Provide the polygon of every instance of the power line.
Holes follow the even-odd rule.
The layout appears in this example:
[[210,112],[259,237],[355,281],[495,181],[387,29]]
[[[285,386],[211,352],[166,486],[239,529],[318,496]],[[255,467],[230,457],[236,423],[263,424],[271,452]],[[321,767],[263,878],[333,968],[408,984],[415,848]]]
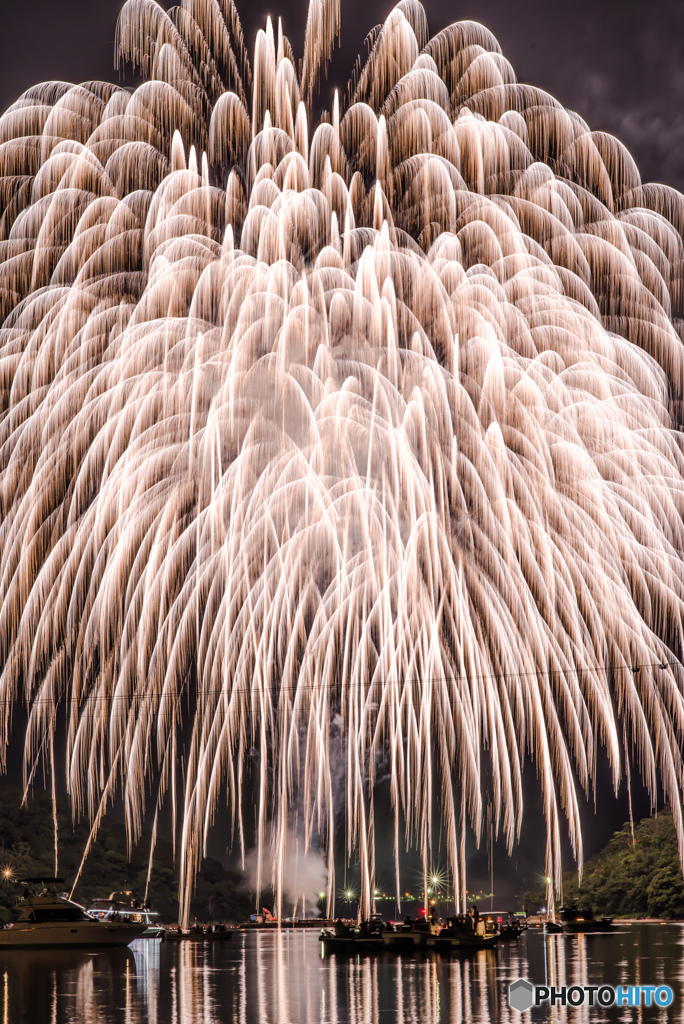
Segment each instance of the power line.
[[[584,668],[548,669],[544,671],[506,672],[405,677],[390,679],[375,678],[367,682],[364,692],[366,698],[372,695],[373,689],[379,686],[383,688],[397,684],[406,687],[432,683],[445,683],[451,685],[462,683],[505,682],[509,680],[546,679],[550,682],[562,678],[627,672],[635,676],[643,669],[680,669],[684,674],[684,666],[677,659],[669,661],[642,662],[637,664],[617,666],[613,665]],[[86,704],[102,701],[110,703],[117,701],[127,701],[132,704],[143,700],[171,698],[176,702],[193,692],[184,683],[177,693],[169,694],[162,690],[137,690],[129,694],[59,694],[56,698],[46,697],[23,697],[26,705],[31,708],[39,704]],[[229,697],[244,695],[254,696],[257,692],[268,692],[275,684],[261,686],[260,691],[244,687],[205,689],[197,688],[193,691],[198,700],[209,697]],[[304,683],[280,684],[277,688],[278,693],[290,693],[296,696],[300,693],[328,690],[342,691],[342,683],[329,680],[316,683]],[[536,694],[515,692],[499,694],[499,698],[510,700],[535,699]],[[22,700],[20,695],[16,699],[0,698],[0,707],[14,706]],[[434,694],[430,700],[439,703],[447,702],[443,697]],[[485,704],[492,699],[487,694],[478,699]],[[356,684],[347,682],[344,689],[348,690]],[[395,703],[382,698],[382,704]]]

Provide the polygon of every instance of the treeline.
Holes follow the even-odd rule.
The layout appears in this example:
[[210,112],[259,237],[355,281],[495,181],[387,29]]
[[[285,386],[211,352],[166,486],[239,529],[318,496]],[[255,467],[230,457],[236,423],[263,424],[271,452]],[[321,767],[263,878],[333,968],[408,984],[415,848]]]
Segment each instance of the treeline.
[[[634,827],[634,837],[628,821],[616,832],[603,850],[586,862],[580,887],[576,871],[564,874],[563,897],[565,904],[577,904],[581,910],[591,909],[598,916],[653,917],[668,919],[684,918],[684,884],[671,808],[667,806],[655,816],[643,819]],[[545,904],[545,888],[541,886],[525,895],[525,905],[530,911]]]
[[[35,792],[27,804],[21,807],[21,793],[11,789],[0,796],[0,872],[9,871],[14,879],[42,875],[54,877],[54,835],[51,803],[48,795],[41,791]],[[131,890],[135,898],[143,899],[148,868],[150,834],[145,833],[128,858],[125,830],[122,822],[104,817],[73,898],[84,905],[94,897],[108,896],[114,890]],[[245,889],[242,874],[229,871],[216,859],[207,858],[202,863],[193,897],[191,915],[202,921],[243,922],[254,910],[254,899]],[[148,896],[153,910],[160,912],[162,922],[174,923],[178,916],[178,873],[171,842],[160,838],[156,845]],[[75,878],[90,830],[85,822],[73,824],[69,808],[65,804],[58,807],[58,872],[69,888]],[[0,921],[9,922],[19,887],[10,879],[0,873]]]

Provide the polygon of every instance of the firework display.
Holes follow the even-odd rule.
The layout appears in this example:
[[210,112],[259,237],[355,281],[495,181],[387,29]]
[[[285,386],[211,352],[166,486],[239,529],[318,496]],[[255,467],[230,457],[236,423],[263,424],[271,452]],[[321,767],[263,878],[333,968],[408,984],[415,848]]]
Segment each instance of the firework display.
[[465,903],[466,830],[481,835],[487,814],[511,850],[523,826],[522,766],[536,770],[546,824],[546,872],[560,887],[563,832],[582,863],[579,790],[591,792],[603,760],[618,788],[632,760],[651,794],[669,797],[682,844],[684,449],[682,443],[684,198],[670,187],[643,184],[628,150],[538,89],[520,84],[492,34],[476,22],[457,22],[431,38],[421,4],[403,0],[369,36],[369,56],[328,112],[315,120],[321,80],[339,30],[340,0],[311,0],[301,61],[279,24],[258,33],[251,63],[233,0],[187,0],[167,13],[152,0],[128,0],[118,18],[115,59],[143,74],[141,86],[45,83],[28,90],[0,119],[0,741],[4,759],[23,739],[11,730],[14,706],[27,705],[24,760],[27,785],[47,774],[97,826],[112,799],[123,799],[131,843],[168,802],[177,818],[183,919],[216,809],[226,800],[236,843],[245,847],[245,814],[256,819],[259,888],[274,886],[279,911],[295,811],[306,843],[323,842],[332,905],[336,834],[361,869],[361,907],[368,913],[375,881],[374,783],[380,763],[390,777],[398,892],[401,850],[415,842],[428,872],[435,832],[440,829],[459,910]]

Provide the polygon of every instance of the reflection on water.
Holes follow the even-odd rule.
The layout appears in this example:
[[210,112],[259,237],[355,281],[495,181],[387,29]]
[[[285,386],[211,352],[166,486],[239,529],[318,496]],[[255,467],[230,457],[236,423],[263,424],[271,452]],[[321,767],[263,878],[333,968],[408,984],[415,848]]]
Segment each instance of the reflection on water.
[[554,936],[526,935],[520,941],[463,957],[381,954],[349,959],[337,956],[323,957],[315,932],[238,933],[232,942],[161,943],[157,940],[140,940],[127,950],[97,951],[0,951],[0,1021],[5,1024],[223,1024],[226,1020],[240,1024],[379,1024],[391,1020],[403,1024],[490,1024],[523,1020],[507,1006],[508,982],[524,976],[539,984],[562,985],[666,983],[674,987],[675,1001],[668,1010],[565,1008],[535,1010],[526,1020],[593,1024],[604,1020],[647,1021],[684,1021],[684,928],[679,925],[638,925],[604,935]]

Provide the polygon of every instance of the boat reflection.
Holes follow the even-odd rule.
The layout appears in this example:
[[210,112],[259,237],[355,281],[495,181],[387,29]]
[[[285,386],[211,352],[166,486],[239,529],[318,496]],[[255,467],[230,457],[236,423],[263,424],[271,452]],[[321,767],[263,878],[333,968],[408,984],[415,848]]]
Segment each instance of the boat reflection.
[[125,987],[125,1001],[129,1006],[141,1005],[141,1015],[131,1017],[131,1024],[143,1021],[142,1009],[143,1001],[137,999],[135,957],[129,947],[91,951],[83,949],[15,949],[3,951],[0,957],[0,971],[2,975],[2,1024],[17,1024],[21,1022],[57,1024],[63,1020],[91,1021],[95,1024],[116,1019],[116,1014],[122,1002],[121,989]]

